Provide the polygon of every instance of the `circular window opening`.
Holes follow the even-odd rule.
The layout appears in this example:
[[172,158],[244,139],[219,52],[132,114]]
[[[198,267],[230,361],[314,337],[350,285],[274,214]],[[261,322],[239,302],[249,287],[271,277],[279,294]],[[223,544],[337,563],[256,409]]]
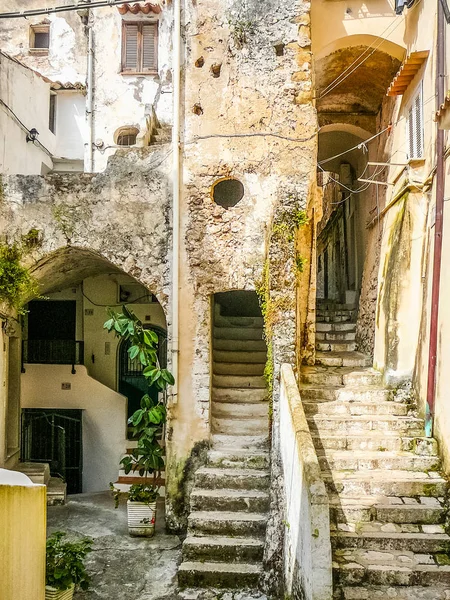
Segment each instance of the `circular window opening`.
[[125,146],[135,146],[136,142],[139,131],[136,127],[128,127],[124,128],[120,128],[115,134],[116,141],[116,145]]
[[238,179],[225,179],[217,182],[213,187],[212,193],[214,202],[219,205],[227,209],[236,206],[239,201],[244,197],[244,186]]

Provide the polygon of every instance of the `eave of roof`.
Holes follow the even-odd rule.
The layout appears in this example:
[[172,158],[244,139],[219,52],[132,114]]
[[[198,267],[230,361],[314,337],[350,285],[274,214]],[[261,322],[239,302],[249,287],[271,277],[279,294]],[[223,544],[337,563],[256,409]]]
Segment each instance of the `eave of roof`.
[[118,6],[118,10],[121,15],[123,15],[129,12],[133,14],[143,13],[144,14],[154,13],[155,14],[160,14],[162,8],[160,4],[146,2],[144,3],[125,3]]
[[428,57],[430,51],[427,50],[423,51],[410,53],[405,59],[389,87],[387,93],[388,96],[392,96],[403,95],[410,84]]

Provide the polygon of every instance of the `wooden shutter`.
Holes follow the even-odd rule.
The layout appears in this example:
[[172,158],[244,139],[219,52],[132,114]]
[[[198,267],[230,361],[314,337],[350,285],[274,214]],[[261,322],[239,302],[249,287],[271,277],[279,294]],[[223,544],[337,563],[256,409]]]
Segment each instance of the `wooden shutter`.
[[413,100],[408,112],[407,126],[408,128],[409,154],[409,159],[419,158],[423,158],[424,146],[424,130],[423,119],[422,96],[422,85],[419,91]]
[[157,24],[144,24],[142,27],[142,71],[157,72]]
[[133,23],[123,22],[122,55],[122,71],[133,73],[157,73],[157,58],[158,28],[157,23],[145,23],[141,22],[137,23]]
[[122,71],[139,71],[138,58],[138,39],[139,33],[137,24],[124,24],[123,29],[123,58]]

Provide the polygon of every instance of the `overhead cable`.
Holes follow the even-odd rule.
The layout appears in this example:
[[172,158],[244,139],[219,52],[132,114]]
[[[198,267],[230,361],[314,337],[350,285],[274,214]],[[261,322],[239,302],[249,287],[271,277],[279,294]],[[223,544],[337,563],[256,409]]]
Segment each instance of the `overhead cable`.
[[0,13],[0,19],[13,18],[25,18],[31,16],[47,15],[53,13],[76,11],[76,10],[113,6],[124,4],[124,0],[94,0],[91,2],[88,0],[80,0],[71,5],[36,9],[34,9],[4,13]]

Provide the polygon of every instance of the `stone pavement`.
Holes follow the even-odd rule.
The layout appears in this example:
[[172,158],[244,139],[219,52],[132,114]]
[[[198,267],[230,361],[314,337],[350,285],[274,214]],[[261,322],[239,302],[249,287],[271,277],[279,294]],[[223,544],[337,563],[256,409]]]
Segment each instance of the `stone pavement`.
[[205,590],[188,590],[178,593],[176,576],[181,557],[181,541],[178,536],[165,534],[164,517],[164,501],[159,502],[158,508],[155,537],[147,539],[128,536],[125,502],[116,511],[110,492],[91,494],[82,494],[69,496],[66,506],[49,506],[47,516],[48,534],[58,531],[65,531],[70,536],[91,536],[94,540],[94,550],[89,556],[86,563],[92,579],[90,589],[85,592],[78,591],[73,600],[268,600],[260,592],[248,593],[242,590],[225,591]]
[[67,505],[48,507],[48,534],[60,530],[76,536],[91,536],[94,540],[94,551],[90,554],[86,564],[92,578],[90,589],[85,592],[76,592],[74,600],[155,600],[174,596],[176,588],[176,577],[178,565],[181,559],[181,541],[178,536],[165,534],[164,524],[164,502],[158,506],[155,537],[147,539],[128,536],[126,517],[126,504],[122,502],[118,510],[114,509],[114,502],[109,492],[92,494],[69,495]]

